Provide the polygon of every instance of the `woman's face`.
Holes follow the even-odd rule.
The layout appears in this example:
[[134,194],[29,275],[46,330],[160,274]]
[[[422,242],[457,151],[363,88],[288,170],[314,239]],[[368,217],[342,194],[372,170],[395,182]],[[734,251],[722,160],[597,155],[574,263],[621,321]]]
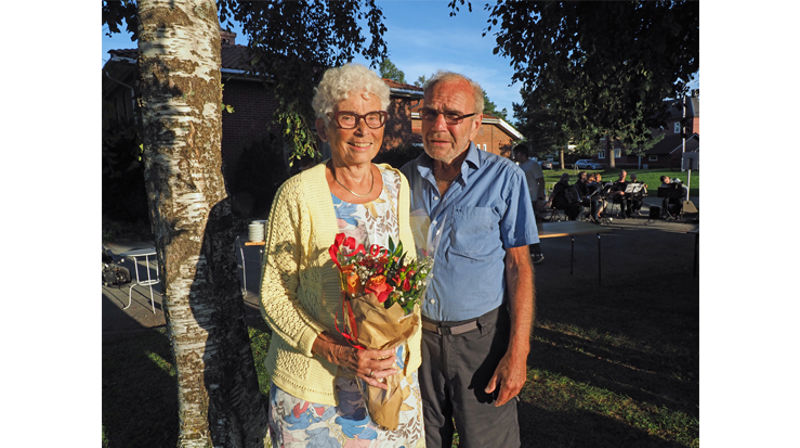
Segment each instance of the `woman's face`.
[[[328,142],[331,148],[331,155],[334,166],[348,166],[369,163],[377,154],[382,144],[384,126],[375,129],[368,127],[364,119],[357,119],[356,127],[352,129],[343,129],[338,126],[334,115],[331,115],[329,124],[325,126],[323,120],[317,120],[317,130],[322,141]],[[376,95],[362,91],[353,90],[349,93],[348,97],[335,105],[333,112],[350,112],[360,115],[365,115],[370,112],[381,111],[380,101]]]

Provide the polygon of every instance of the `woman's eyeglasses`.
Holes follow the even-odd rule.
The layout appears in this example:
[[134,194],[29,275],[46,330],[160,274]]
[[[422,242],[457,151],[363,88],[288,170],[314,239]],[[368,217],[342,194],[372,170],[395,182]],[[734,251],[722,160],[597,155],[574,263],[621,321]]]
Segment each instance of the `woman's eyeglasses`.
[[340,111],[333,114],[334,121],[339,128],[344,129],[352,129],[356,128],[360,119],[363,119],[368,128],[375,129],[383,127],[389,114],[385,111],[373,111],[363,115],[347,111]]

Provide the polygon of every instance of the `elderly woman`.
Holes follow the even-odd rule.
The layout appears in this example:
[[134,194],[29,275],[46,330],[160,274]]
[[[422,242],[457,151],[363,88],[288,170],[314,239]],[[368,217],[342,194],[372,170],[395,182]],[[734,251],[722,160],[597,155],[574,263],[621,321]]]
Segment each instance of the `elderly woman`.
[[[273,333],[265,364],[271,378],[269,423],[273,446],[424,446],[424,436],[421,401],[416,371],[420,363],[420,335],[419,330],[404,344],[390,350],[360,350],[346,343],[336,332],[336,313],[341,327],[341,296],[338,272],[327,250],[341,231],[367,247],[373,243],[387,247],[389,238],[400,242],[412,254],[416,253],[409,223],[409,188],[407,180],[398,170],[371,162],[381,148],[389,101],[389,89],[379,77],[361,65],[349,64],[327,70],[316,89],[312,104],[317,116],[316,125],[319,138],[330,146],[331,158],[296,175],[285,182],[276,193],[268,223],[261,297],[263,312]],[[386,388],[382,378],[402,373],[405,348],[411,356],[401,386],[407,391],[397,430],[389,431],[375,424],[370,418],[358,387],[357,378],[377,387]]]

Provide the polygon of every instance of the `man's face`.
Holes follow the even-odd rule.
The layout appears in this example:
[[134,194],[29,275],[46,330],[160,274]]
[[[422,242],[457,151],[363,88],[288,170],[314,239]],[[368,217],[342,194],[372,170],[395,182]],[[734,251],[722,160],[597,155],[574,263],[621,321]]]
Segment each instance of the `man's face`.
[[472,89],[468,82],[458,79],[438,81],[424,98],[425,108],[441,113],[432,120],[422,120],[422,132],[424,149],[430,157],[448,164],[467,150],[470,141],[474,139],[481,124],[482,115],[478,114],[462,119],[458,124],[447,124],[443,113],[462,115],[475,113],[475,102]]
[[586,182],[587,180],[587,174],[585,173],[581,173],[579,177],[579,180],[583,182]]
[[672,180],[668,177],[665,177],[664,182],[665,184],[669,184],[671,181]]
[[627,173],[625,170],[622,170],[620,173],[620,178],[623,182],[626,179]]

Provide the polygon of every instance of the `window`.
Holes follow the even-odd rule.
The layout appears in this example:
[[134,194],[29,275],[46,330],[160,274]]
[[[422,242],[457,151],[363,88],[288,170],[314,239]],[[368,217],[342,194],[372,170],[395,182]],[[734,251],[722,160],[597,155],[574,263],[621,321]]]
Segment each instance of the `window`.
[[614,158],[621,158],[621,149],[619,148],[615,148],[614,151]]
[[674,128],[673,132],[676,134],[680,134],[681,132],[681,124],[679,121],[675,121],[677,122],[674,122]]
[[648,161],[653,162],[658,161],[658,156],[656,155],[649,155],[648,157]]
[[605,159],[605,151],[600,151],[598,154],[598,159]]

